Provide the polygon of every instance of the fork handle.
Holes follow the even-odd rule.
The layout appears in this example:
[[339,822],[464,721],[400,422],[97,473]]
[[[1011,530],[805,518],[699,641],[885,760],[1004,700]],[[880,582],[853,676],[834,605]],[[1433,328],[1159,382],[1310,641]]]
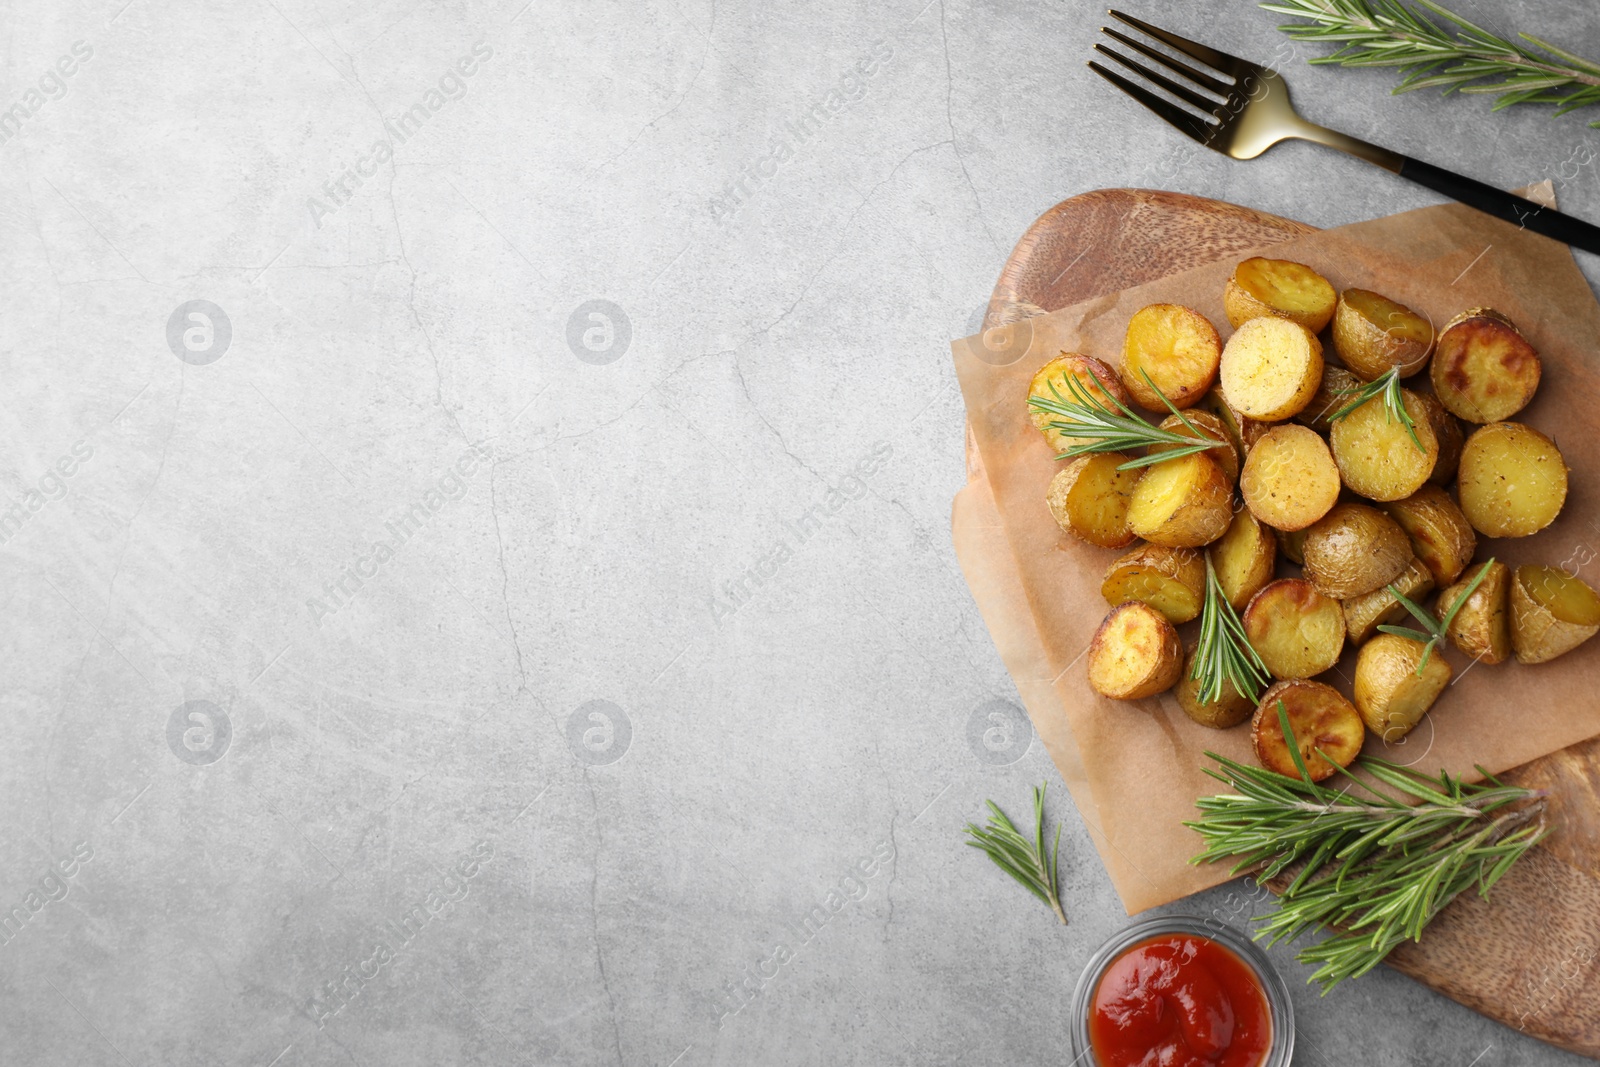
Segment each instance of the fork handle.
[[1600,255],[1600,227],[1481,182],[1454,173],[1410,157],[1403,157],[1397,174],[1423,186],[1520,227],[1563,242],[1570,246]]

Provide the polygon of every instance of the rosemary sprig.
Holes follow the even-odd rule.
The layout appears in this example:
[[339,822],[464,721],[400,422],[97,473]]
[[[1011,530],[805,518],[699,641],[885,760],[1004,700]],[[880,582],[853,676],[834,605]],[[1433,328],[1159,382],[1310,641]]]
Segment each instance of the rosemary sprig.
[[1360,757],[1357,766],[1407,799],[1395,799],[1340,768],[1340,772],[1372,796],[1368,797],[1319,785],[1306,776],[1288,717],[1280,703],[1280,722],[1303,777],[1289,777],[1207,753],[1222,769],[1205,771],[1229,787],[1229,793],[1199,799],[1200,820],[1184,824],[1200,833],[1207,847],[1192,863],[1236,858],[1235,873],[1253,867],[1258,884],[1299,868],[1282,893],[1275,912],[1258,918],[1257,939],[1292,942],[1307,931],[1332,930],[1331,935],[1297,953],[1301,962],[1318,966],[1308,981],[1320,984],[1324,994],[1342,981],[1368,972],[1405,939],[1418,940],[1430,921],[1459,894],[1475,886],[1483,896],[1515,862],[1546,835],[1544,792],[1506,785],[1479,767],[1486,781],[1471,785],[1442,771],[1436,778],[1372,757]]
[[1381,397],[1388,421],[1400,420],[1418,451],[1427,452],[1416,432],[1414,421],[1403,401],[1398,367],[1394,367],[1378,378],[1356,389],[1340,391],[1340,395],[1348,395],[1355,398],[1328,417],[1330,423],[1345,417],[1375,398]]
[[1201,682],[1200,699],[1203,704],[1220,698],[1225,682],[1230,683],[1239,694],[1252,702],[1258,701],[1261,689],[1270,681],[1268,672],[1256,651],[1249,642],[1238,617],[1221,588],[1210,558],[1207,553],[1205,595],[1201,615],[1201,625],[1190,676]]
[[1053,381],[1049,384],[1054,398],[1030,396],[1029,406],[1062,417],[1047,424],[1065,437],[1088,439],[1059,454],[1056,459],[1071,459],[1083,454],[1121,451],[1155,445],[1175,445],[1179,447],[1142,456],[1120,464],[1118,470],[1138,468],[1220,447],[1231,447],[1230,443],[1206,437],[1163,395],[1164,403],[1194,435],[1187,435],[1153,425],[1126,406],[1113,394],[1107,393],[1117,410],[1113,411],[1078,381],[1075,375],[1068,374],[1066,382],[1073,399],[1064,398]]
[[1442,645],[1446,639],[1448,629],[1458,612],[1482,582],[1495,560],[1491,558],[1479,568],[1478,574],[1442,616],[1436,616],[1406,596],[1393,583],[1387,586],[1388,590],[1428,632],[1421,632],[1414,629],[1382,623],[1376,628],[1383,632],[1409,638],[1425,645],[1415,675],[1421,677],[1434,648]]
[[984,829],[969,822],[963,831],[972,838],[966,844],[984,851],[997,865],[1031,893],[1050,906],[1061,923],[1065,926],[1067,919],[1059,899],[1058,872],[1058,856],[1061,827],[1057,825],[1051,853],[1046,855],[1043,805],[1046,785],[1042,784],[1033,790],[1035,824],[1034,838],[1023,838],[1009,819],[993,801],[985,801],[991,813]]
[[1311,21],[1280,26],[1280,30],[1298,40],[1339,42],[1342,47],[1331,55],[1315,58],[1311,62],[1355,67],[1386,66],[1402,67],[1404,76],[1395,93],[1442,86],[1445,93],[1499,94],[1492,111],[1523,103],[1555,105],[1555,116],[1600,103],[1600,65],[1527,33],[1518,33],[1514,42],[1470,22],[1432,0],[1416,0],[1418,11],[1397,0],[1283,0],[1259,5],[1267,10]]

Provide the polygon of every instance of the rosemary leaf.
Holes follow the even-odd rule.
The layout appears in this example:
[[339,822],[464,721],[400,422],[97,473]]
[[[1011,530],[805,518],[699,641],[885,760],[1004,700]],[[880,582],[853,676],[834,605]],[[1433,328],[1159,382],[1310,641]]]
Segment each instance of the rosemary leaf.
[[1035,825],[1033,838],[1025,838],[994,801],[985,801],[990,813],[985,828],[968,823],[963,832],[970,838],[966,843],[985,852],[993,862],[1031,893],[1050,906],[1063,926],[1068,922],[1059,899],[1058,863],[1061,826],[1057,825],[1051,853],[1045,853],[1044,800],[1046,786],[1042,784],[1033,790]]

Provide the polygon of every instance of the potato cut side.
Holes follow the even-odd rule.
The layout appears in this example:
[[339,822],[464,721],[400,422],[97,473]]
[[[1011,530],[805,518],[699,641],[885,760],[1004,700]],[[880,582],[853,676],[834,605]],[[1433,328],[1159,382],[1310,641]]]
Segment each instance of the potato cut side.
[[1341,293],[1332,319],[1332,338],[1334,349],[1343,363],[1364,380],[1371,381],[1399,366],[1401,377],[1408,377],[1423,369],[1435,341],[1432,322],[1408,308],[1381,295],[1364,289],[1352,288]]
[[[1069,378],[1075,379],[1089,394],[1113,411],[1118,411],[1112,397],[1127,405],[1132,401],[1114,371],[1104,363],[1092,357],[1075,353],[1064,353],[1042,366],[1030,382],[1029,397],[1050,400],[1062,399],[1073,403],[1077,400],[1067,383]],[[1094,438],[1069,436],[1051,424],[1055,422],[1072,423],[1076,420],[1036,408],[1030,403],[1028,407],[1030,420],[1040,430],[1051,449],[1059,455],[1076,445],[1098,440]]]
[[1438,454],[1428,480],[1440,485],[1447,485],[1455,479],[1465,437],[1460,421],[1446,409],[1433,394],[1420,393],[1414,394],[1427,414],[1438,445]]
[[1354,704],[1366,726],[1381,739],[1390,743],[1398,741],[1413,729],[1451,680],[1453,671],[1442,655],[1434,652],[1418,674],[1425,646],[1421,642],[1394,634],[1380,633],[1362,647],[1357,660],[1353,688]]
[[1334,423],[1330,433],[1332,453],[1344,482],[1354,492],[1377,501],[1391,501],[1411,495],[1428,480],[1439,454],[1439,446],[1425,407],[1414,392],[1402,389],[1400,393],[1404,407],[1412,420],[1416,441],[1399,417],[1392,417],[1381,398],[1370,400]]
[[1312,268],[1298,262],[1253,257],[1238,264],[1224,291],[1224,308],[1230,324],[1237,328],[1250,319],[1265,316],[1279,317],[1296,323],[1313,332],[1321,331],[1334,314],[1337,296],[1333,286]]
[[1250,699],[1239,694],[1230,681],[1224,680],[1221,693],[1217,699],[1208,703],[1200,700],[1201,682],[1192,676],[1193,656],[1192,651],[1184,667],[1183,674],[1174,691],[1177,701],[1184,712],[1196,723],[1214,729],[1225,729],[1239,724],[1249,718],[1256,705]]
[[1470,561],[1476,549],[1476,533],[1461,509],[1447,491],[1429,483],[1407,498],[1383,504],[1383,510],[1400,525],[1410,539],[1414,553],[1429,569],[1437,586],[1445,586],[1454,581]]
[[1360,752],[1365,736],[1364,724],[1356,708],[1331,686],[1310,679],[1278,682],[1264,693],[1252,719],[1252,740],[1258,760],[1265,768],[1278,774],[1297,779],[1301,776],[1282,728],[1278,705],[1282,703],[1308,776],[1314,781],[1321,781],[1336,773],[1336,767],[1348,767]]
[[1222,352],[1219,381],[1227,404],[1246,417],[1266,421],[1286,420],[1305,409],[1321,384],[1324,365],[1321,344],[1313,333],[1288,319],[1268,318],[1250,319],[1229,338]]
[[1243,457],[1264,433],[1272,427],[1270,423],[1249,418],[1230,406],[1219,387],[1215,386],[1198,402],[1197,407],[1215,415],[1223,424]]
[[1360,389],[1364,382],[1348,369],[1325,363],[1320,384],[1307,406],[1294,416],[1295,420],[1322,434],[1329,433],[1333,424],[1330,416],[1342,409],[1353,400],[1352,393]]
[[1262,523],[1247,509],[1241,509],[1235,515],[1227,531],[1207,549],[1218,583],[1229,603],[1236,611],[1241,610],[1257,592],[1272,580],[1275,566],[1277,537],[1273,530]]
[[1061,530],[1094,545],[1109,548],[1123,547],[1135,540],[1127,519],[1134,489],[1142,473],[1139,469],[1118,470],[1128,457],[1119,453],[1098,453],[1078,457],[1054,476],[1047,490],[1046,503]]
[[[1159,424],[1159,428],[1196,440],[1207,439],[1222,442],[1226,447],[1213,448],[1206,452],[1222,469],[1230,484],[1237,482],[1241,461],[1241,455],[1221,419],[1212,413],[1195,408],[1184,411],[1181,418],[1177,415],[1170,415]],[[1184,446],[1173,444],[1160,444],[1151,446],[1146,450],[1151,453],[1170,451]]]
[[1191,407],[1216,381],[1222,344],[1213,324],[1197,311],[1175,304],[1153,304],[1140,309],[1129,319],[1124,342],[1121,376],[1127,391],[1144,407],[1157,411],[1166,410],[1163,398],[1177,408]]
[[1204,557],[1195,549],[1143,544],[1118,558],[1108,569],[1102,585],[1102,595],[1112,607],[1136,600],[1150,605],[1176,625],[1198,617],[1203,605],[1205,586]]
[[1337,504],[1326,516],[1306,530],[1302,545],[1305,576],[1321,594],[1342,600],[1378,590],[1396,579],[1413,559],[1413,552],[1407,535],[1394,520],[1374,507],[1353,503]]
[[1205,453],[1197,453],[1147,466],[1136,486],[1128,517],[1130,526],[1135,534],[1153,543],[1175,547],[1193,547],[1206,544],[1221,536],[1230,523],[1232,514],[1232,487],[1219,465]]
[[1345,641],[1345,624],[1340,602],[1323,595],[1304,579],[1280,579],[1265,586],[1248,604],[1241,618],[1247,638],[1271,675],[1280,679],[1308,678],[1331,668],[1338,660]]
[[1442,330],[1430,369],[1436,394],[1447,409],[1466,421],[1485,424],[1505,420],[1529,404],[1541,378],[1541,358],[1509,319],[1491,308],[1476,308],[1458,315]]
[[1402,620],[1409,618],[1409,612],[1390,590],[1391,585],[1409,599],[1418,604],[1436,586],[1432,574],[1420,560],[1412,558],[1400,575],[1390,583],[1366,593],[1342,601],[1348,643],[1357,646],[1367,641],[1381,625],[1403,624]]
[[1509,598],[1513,650],[1519,663],[1529,664],[1546,662],[1574,649],[1600,631],[1600,597],[1583,581],[1558,567],[1527,565],[1516,568],[1512,581]]
[[1092,688],[1101,695],[1117,700],[1137,700],[1165,691],[1177,682],[1182,669],[1183,651],[1176,629],[1160,612],[1142,602],[1130,602],[1113,609],[1093,636],[1088,653],[1088,677]]
[[1435,610],[1436,616],[1442,620],[1449,614],[1481,571],[1488,571],[1471,595],[1457,609],[1447,629],[1447,635],[1456,648],[1478,662],[1492,665],[1504,662],[1512,653],[1510,622],[1510,573],[1506,564],[1496,561],[1467,569],[1458,581],[1441,591]]
[[1522,537],[1538,532],[1555,520],[1564,505],[1568,488],[1567,466],[1553,441],[1542,433],[1520,423],[1502,422],[1480,427],[1473,432],[1464,445],[1457,478],[1461,510],[1476,531],[1490,537]]
[[1327,444],[1312,429],[1296,424],[1283,424],[1274,427],[1262,436],[1248,454],[1240,478],[1240,489],[1248,509],[1261,521],[1281,531],[1302,530],[1324,516],[1336,503],[1341,487],[1339,472]]

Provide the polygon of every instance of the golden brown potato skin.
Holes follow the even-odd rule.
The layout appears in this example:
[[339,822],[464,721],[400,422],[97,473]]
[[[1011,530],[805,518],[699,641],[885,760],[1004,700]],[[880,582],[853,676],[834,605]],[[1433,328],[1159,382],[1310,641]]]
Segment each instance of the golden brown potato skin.
[[1555,520],[1564,505],[1568,489],[1567,467],[1558,448],[1548,436],[1518,422],[1499,422],[1477,428],[1464,445],[1458,473],[1458,490],[1461,510],[1476,531],[1490,537],[1522,537],[1538,532]]
[[1208,728],[1223,729],[1234,726],[1249,718],[1256,704],[1238,693],[1231,682],[1224,681],[1221,695],[1209,704],[1200,700],[1200,682],[1192,677],[1193,654],[1191,653],[1174,693],[1179,705],[1193,721]]
[[1249,319],[1266,316],[1288,319],[1314,333],[1323,329],[1333,315],[1337,299],[1334,287],[1311,267],[1292,261],[1253,257],[1239,263],[1225,287],[1224,296],[1225,313],[1231,325],[1236,329]]
[[1342,600],[1371,592],[1395,580],[1414,557],[1410,542],[1398,524],[1378,509],[1364,504],[1339,503],[1325,516],[1306,530],[1302,543],[1305,577],[1324,595]]
[[[1555,567],[1525,565],[1517,568],[1512,577],[1509,600],[1513,649],[1518,663],[1531,664],[1547,662],[1581,645],[1600,630],[1600,599],[1587,584]],[[1562,611],[1554,610],[1550,600]]]
[[1508,419],[1530,402],[1539,384],[1542,371],[1540,356],[1511,321],[1493,308],[1473,308],[1453,318],[1440,334],[1430,371],[1436,394],[1447,409],[1468,422],[1486,424]]
[[1450,681],[1453,671],[1442,655],[1434,652],[1417,675],[1425,647],[1421,642],[1394,634],[1379,633],[1363,646],[1357,660],[1353,688],[1354,704],[1366,726],[1384,741],[1392,743],[1405,736],[1420,720]]
[[1257,520],[1248,509],[1239,509],[1227,532],[1207,549],[1219,584],[1230,605],[1237,611],[1242,609],[1259,590],[1272,580],[1276,559],[1276,536],[1273,530]]
[[[1076,401],[1065,380],[1070,376],[1076,379],[1091,395],[1113,411],[1117,410],[1112,398],[1131,405],[1131,400],[1115,371],[1099,360],[1083,354],[1063,352],[1040,368],[1030,383],[1029,398],[1054,399],[1057,391],[1068,402]],[[1067,436],[1049,425],[1053,421],[1064,421],[1060,416],[1039,410],[1028,404],[1029,419],[1044,436],[1049,447],[1059,456],[1075,445],[1098,439]]]
[[1129,525],[1135,534],[1153,543],[1177,547],[1194,547],[1206,544],[1221,536],[1230,523],[1232,514],[1232,486],[1217,463],[1204,451],[1148,466],[1135,488],[1129,512]]
[[1322,595],[1305,579],[1281,579],[1268,584],[1250,602],[1240,617],[1246,636],[1270,674],[1279,679],[1308,678],[1329,669],[1337,662],[1346,638],[1342,607],[1338,601]]
[[1368,593],[1342,600],[1348,643],[1359,646],[1372,636],[1379,625],[1394,624],[1409,616],[1407,609],[1389,590],[1390,584],[1418,605],[1435,586],[1432,574],[1420,560],[1412,558],[1404,570],[1393,582]]
[[1429,479],[1438,457],[1439,447],[1425,408],[1417,394],[1401,389],[1402,401],[1414,424],[1410,433],[1398,418],[1391,419],[1381,399],[1370,400],[1334,423],[1330,433],[1330,443],[1333,456],[1345,485],[1358,494],[1379,501],[1391,501],[1411,495]]
[[1504,563],[1496,561],[1469,568],[1458,580],[1440,593],[1435,613],[1442,621],[1479,573],[1487,567],[1488,572],[1469,598],[1458,609],[1447,630],[1447,635],[1458,650],[1480,662],[1491,665],[1502,663],[1512,654],[1509,605],[1510,571]]
[[1195,310],[1175,304],[1153,304],[1140,309],[1130,318],[1125,335],[1120,375],[1129,393],[1145,408],[1156,411],[1165,410],[1163,399],[1182,409],[1193,405],[1215,382],[1222,343],[1212,323]]
[[1291,531],[1277,530],[1279,546],[1285,558],[1298,565],[1304,565],[1302,548],[1305,533],[1304,529]]
[[1249,320],[1236,331],[1224,346],[1220,367],[1220,385],[1228,406],[1251,419],[1274,421],[1290,418],[1307,406],[1321,384],[1324,362],[1321,343],[1312,332],[1286,319],[1263,317]]
[[1316,681],[1302,679],[1282,681],[1272,686],[1264,694],[1252,718],[1252,739],[1258,760],[1270,771],[1296,779],[1301,778],[1279,721],[1278,702],[1282,701],[1308,774],[1313,781],[1320,781],[1335,773],[1335,765],[1346,768],[1360,752],[1365,732],[1362,720],[1356,708],[1332,687]]
[[1438,454],[1428,480],[1440,485],[1447,485],[1455,478],[1465,437],[1459,420],[1449,413],[1434,395],[1425,393],[1414,394],[1422,407],[1426,411],[1438,445]]
[[1118,470],[1119,466],[1130,458],[1120,453],[1097,453],[1078,457],[1055,474],[1047,489],[1046,504],[1061,530],[1094,545],[1109,548],[1122,548],[1134,540],[1134,535],[1128,525],[1127,514],[1141,470]]
[[[1237,482],[1241,463],[1241,455],[1225,425],[1219,417],[1208,411],[1192,408],[1183,412],[1182,417],[1170,415],[1159,424],[1159,428],[1196,440],[1207,438],[1224,443],[1227,447],[1212,448],[1206,452],[1222,469],[1230,484]],[[1183,446],[1177,445],[1158,444],[1149,446],[1146,452],[1155,453],[1169,451]]]
[[1142,544],[1115,560],[1109,568],[1102,585],[1102,595],[1112,607],[1131,601],[1140,601],[1154,607],[1176,625],[1189,621],[1200,613],[1204,601],[1205,579],[1204,557],[1195,549]]
[[1138,700],[1164,691],[1177,683],[1183,662],[1183,649],[1176,630],[1160,612],[1144,603],[1133,601],[1112,609],[1093,636],[1088,653],[1088,679],[1094,691],[1113,700]]
[[1374,380],[1398,366],[1402,377],[1408,377],[1422,370],[1433,347],[1434,333],[1431,322],[1404,306],[1368,290],[1352,288],[1341,293],[1332,319],[1332,340],[1336,352],[1347,367],[1366,381]]
[[1219,387],[1213,386],[1196,406],[1216,416],[1224,425],[1242,458],[1272,424],[1247,417],[1230,406]]
[[1447,585],[1455,580],[1471,559],[1476,547],[1476,533],[1459,506],[1446,490],[1430,483],[1405,499],[1384,504],[1382,509],[1400,525],[1410,539],[1416,556],[1428,567],[1437,586]]
[[1281,531],[1303,530],[1325,515],[1337,501],[1341,485],[1338,469],[1326,443],[1312,429],[1293,423],[1276,425],[1259,439],[1246,458],[1238,483],[1246,505],[1259,520]]
[[1333,424],[1330,416],[1342,409],[1355,398],[1351,394],[1361,388],[1363,381],[1348,369],[1330,364],[1325,364],[1320,385],[1304,409],[1295,415],[1294,419],[1321,434],[1328,434]]

